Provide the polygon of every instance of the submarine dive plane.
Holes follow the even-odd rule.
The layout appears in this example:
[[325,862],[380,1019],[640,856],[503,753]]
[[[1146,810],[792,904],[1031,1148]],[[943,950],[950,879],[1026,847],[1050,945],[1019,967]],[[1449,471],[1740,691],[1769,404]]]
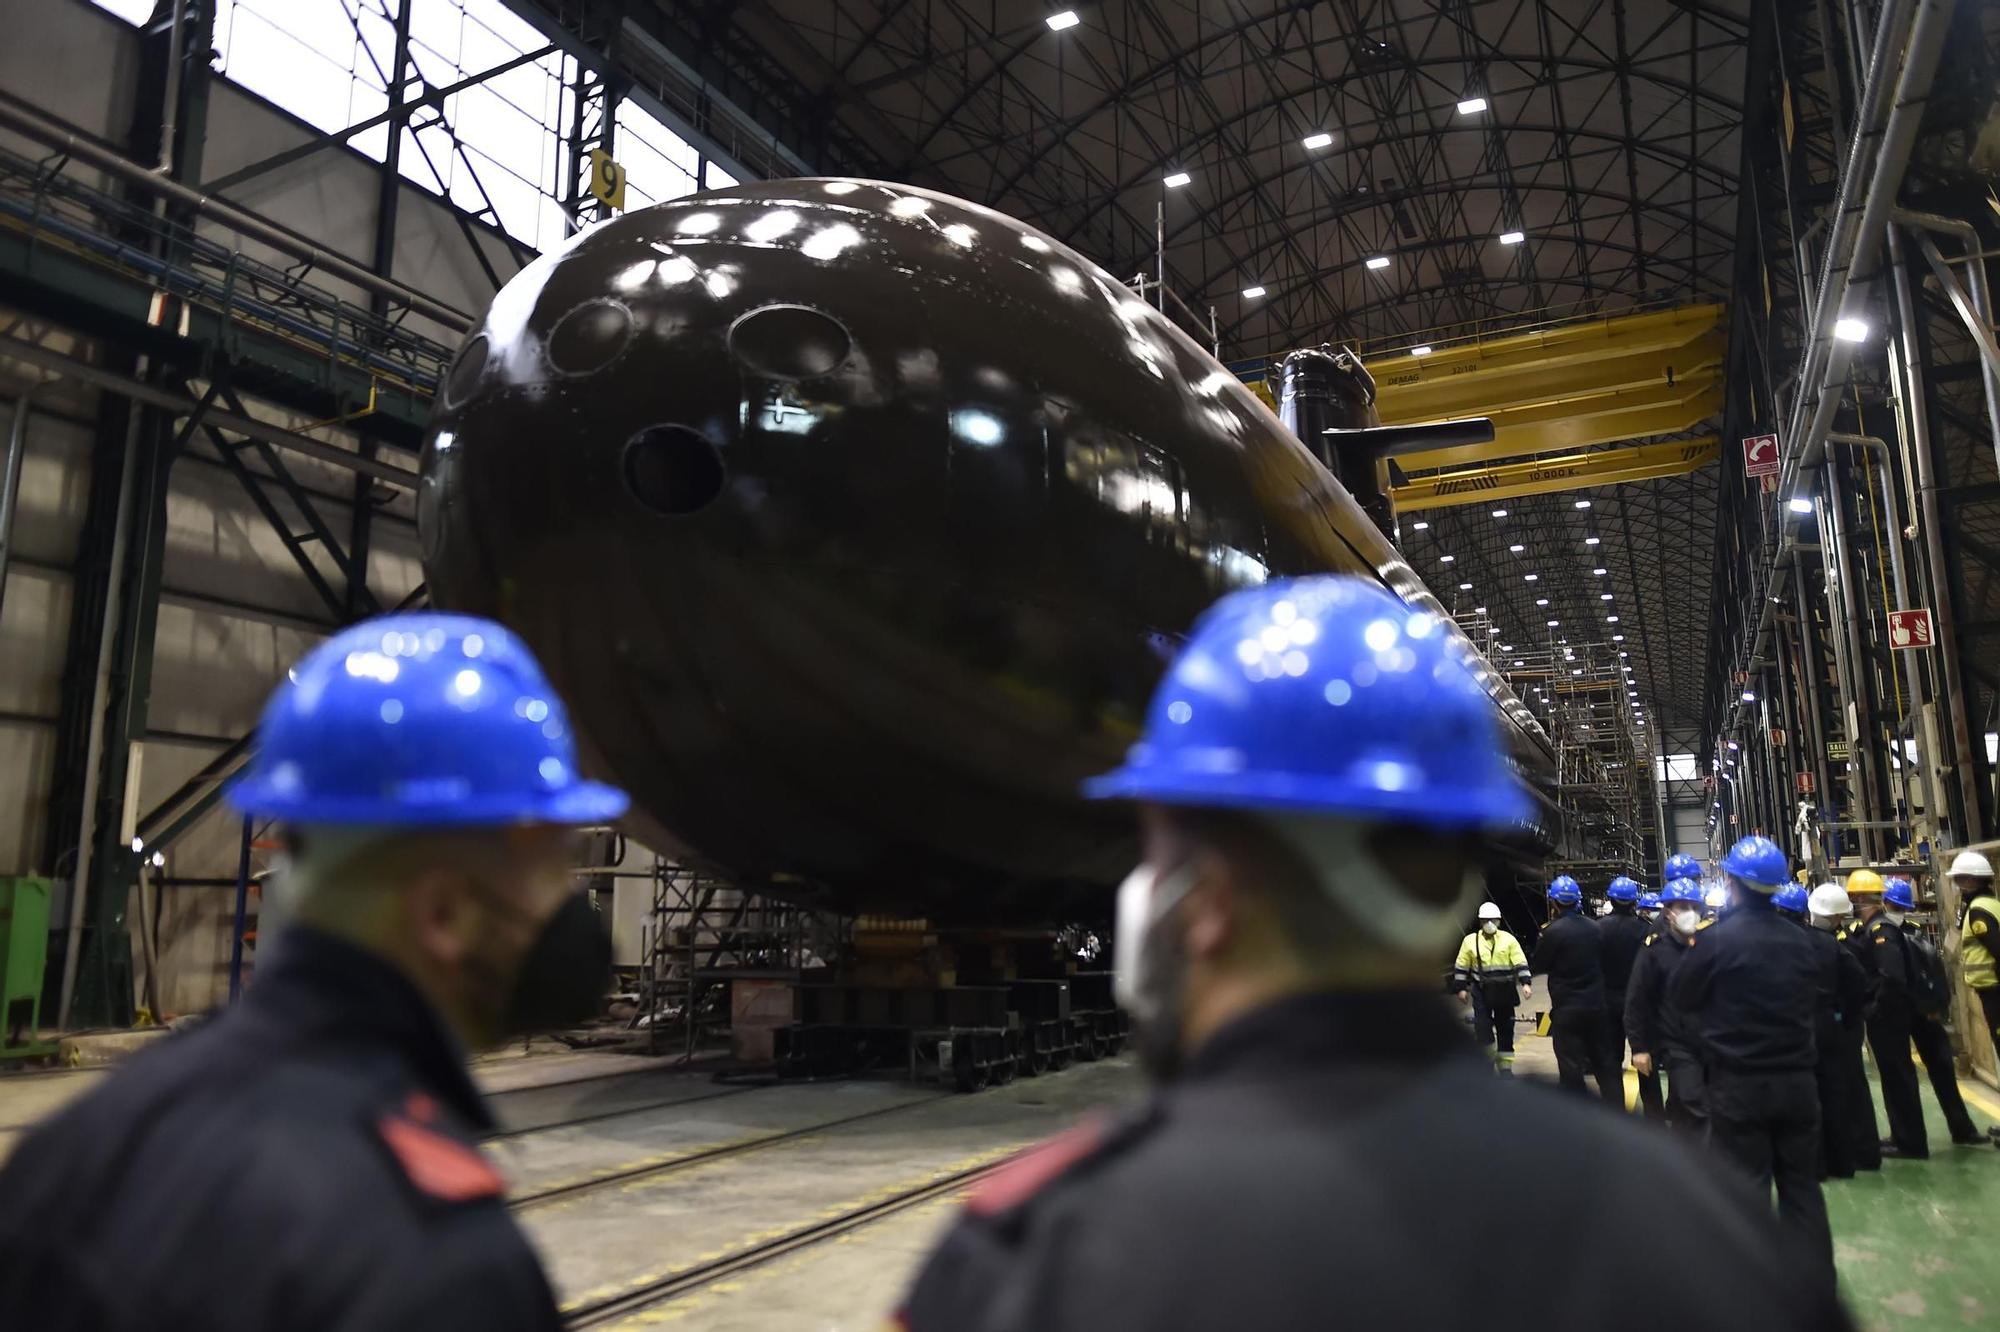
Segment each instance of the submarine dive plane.
[[[1349,491],[1235,376],[1126,285],[1042,232],[989,209],[920,188],[846,178],[754,182],[654,206],[592,226],[526,267],[503,288],[446,373],[424,451],[418,517],[426,574],[436,604],[499,618],[531,643],[566,701],[586,754],[635,799],[635,832],[659,849],[723,868],[737,881],[817,906],[969,924],[1031,926],[1097,914],[1135,856],[1128,818],[1078,798],[1079,780],[1113,766],[1134,738],[1163,665],[1200,611],[1228,590],[1277,576],[1341,570],[1372,575],[1408,602],[1452,621]],[[1546,784],[1551,750],[1536,721],[1455,627],[1449,631],[1490,692],[1524,782]],[[1346,409],[1372,423],[1372,391]]]

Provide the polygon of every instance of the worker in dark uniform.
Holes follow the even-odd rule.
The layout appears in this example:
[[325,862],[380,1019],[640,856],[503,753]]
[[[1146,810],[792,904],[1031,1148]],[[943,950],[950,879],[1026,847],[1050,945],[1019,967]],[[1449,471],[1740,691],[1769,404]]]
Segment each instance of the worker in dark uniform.
[[1889,878],[1878,901],[1861,905],[1868,944],[1862,955],[1872,962],[1876,986],[1875,1005],[1868,1024],[1868,1039],[1878,1070],[1891,1135],[1881,1146],[1884,1157],[1928,1158],[1928,1139],[1911,1047],[1916,1047],[1955,1145],[1984,1146],[1988,1140],[1972,1121],[1959,1090],[1949,1037],[1936,1017],[1920,1011],[1911,993],[1910,976],[1916,961],[1904,933],[1905,916],[1914,906],[1914,890],[1908,879]]
[[1581,889],[1571,876],[1561,875],[1552,880],[1546,895],[1553,916],[1534,948],[1533,966],[1548,976],[1551,1036],[1562,1087],[1584,1093],[1586,1073],[1596,1079],[1599,1094],[1606,1103],[1623,1110],[1624,1095],[1608,1021],[1602,938],[1595,922],[1580,913]]
[[1623,1020],[1626,1038],[1630,1042],[1634,1067],[1644,1076],[1667,1075],[1666,1121],[1675,1128],[1696,1133],[1706,1131],[1703,1066],[1685,1017],[1671,1001],[1671,983],[1675,969],[1693,947],[1703,929],[1701,910],[1702,890],[1697,882],[1683,878],[1668,882],[1662,895],[1666,929],[1649,939],[1634,966]]
[[1683,1010],[1700,1049],[1707,1075],[1706,1092],[1710,1143],[1742,1167],[1767,1198],[1775,1184],[1779,1216],[1833,1283],[1833,1248],[1820,1179],[1820,1109],[1816,1082],[1815,1007],[1831,959],[1773,910],[1773,895],[1790,880],[1784,852],[1767,838],[1752,835],[1737,842],[1724,859],[1729,908],[1675,970],[1670,998]]
[[1697,858],[1687,853],[1677,852],[1667,858],[1663,871],[1663,883],[1670,883],[1678,879],[1687,879],[1699,885],[1703,875],[1701,864]]
[[[1564,1327],[1782,1329],[1845,1324],[1828,1291],[1797,1282],[1770,1226],[1735,1183],[1704,1172],[1673,1142],[1544,1090],[1494,1076],[1437,988],[1435,969],[1480,890],[1478,832],[1524,818],[1529,806],[1507,768],[1494,713],[1437,616],[1411,611],[1371,580],[1328,577],[1269,584],[1233,594],[1203,616],[1155,695],[1144,735],[1120,770],[1087,784],[1093,796],[1139,802],[1144,861],[1119,890],[1115,977],[1157,1092],[1131,1113],[1063,1137],[984,1181],[920,1273],[898,1321],[913,1332],[1083,1332],[1453,1327],[1475,1322],[1486,1332]],[[1701,1280],[1663,1283],[1643,1246],[1611,1246],[1590,1263],[1561,1263],[1524,1284],[1515,1246],[1493,1243],[1498,1198],[1508,1214],[1559,1217],[1566,1234],[1701,1236]]]
[[[1850,949],[1843,947],[1836,936],[1851,908],[1846,895],[1837,884],[1827,883],[1808,894],[1809,934],[1821,954],[1820,991],[1816,1003],[1816,1081],[1821,1111],[1821,1164],[1823,1177],[1850,1178],[1863,1166],[1857,1155],[1855,1076],[1861,1078],[1859,1097],[1865,1101],[1869,1095],[1860,1061],[1860,1048],[1868,999],[1868,978]],[[1867,1135],[1872,1143],[1875,1131],[1871,1101],[1867,1113]],[[1872,1155],[1874,1169],[1880,1165],[1879,1152]]]
[[1808,926],[1808,893],[1803,885],[1793,883],[1781,887],[1772,897],[1772,907],[1781,917],[1802,928]]
[[[1649,931],[1646,922],[1638,916],[1639,885],[1628,876],[1618,876],[1609,883],[1606,894],[1610,909],[1597,923],[1602,940],[1602,967],[1606,992],[1606,1025],[1612,1069],[1619,1078],[1622,1105],[1625,1039],[1623,1021],[1631,972]],[[1641,1075],[1636,1078],[1641,1106],[1649,1117],[1660,1117],[1663,1112],[1657,1079]]]
[[[1984,1027],[1996,1052],[2000,1054],[2000,896],[1995,893],[1993,868],[1988,858],[1978,852],[1958,852],[1947,872],[1960,898],[1960,976],[1979,1008]],[[2000,1142],[2000,1124],[1989,1127],[1989,1136]]]
[[21,1144],[0,1176],[0,1328],[132,1332],[142,1329],[556,1329],[562,1324],[536,1258],[505,1209],[503,1182],[475,1144],[492,1123],[463,1065],[466,1049],[588,1017],[609,978],[609,936],[571,882],[570,825],[605,822],[625,810],[623,793],[579,779],[563,709],[524,646],[499,625],[459,615],[391,615],[344,630],[304,658],[264,711],[255,758],[230,797],[241,811],[281,822],[293,857],[281,891],[286,916],[244,1000],[209,1023],[150,1048]]
[[1641,894],[1638,901],[1637,914],[1647,927],[1647,937],[1655,936],[1664,927],[1661,919],[1663,908],[1663,902],[1660,894],[1648,891]]
[[[1881,1169],[1883,1143],[1879,1134],[1873,1093],[1867,1075],[1864,1049],[1879,987],[1865,922],[1855,914],[1858,906],[1881,895],[1882,882],[1878,874],[1866,869],[1850,873],[1839,900],[1846,903],[1847,915],[1835,931],[1838,943],[1855,961],[1865,980],[1865,997],[1859,1026],[1844,1022],[1842,1029],[1843,1053],[1842,1079],[1848,1091],[1846,1124],[1856,1171],[1873,1171]],[[1839,904],[1828,894],[1822,898],[1830,914],[1839,915]]]

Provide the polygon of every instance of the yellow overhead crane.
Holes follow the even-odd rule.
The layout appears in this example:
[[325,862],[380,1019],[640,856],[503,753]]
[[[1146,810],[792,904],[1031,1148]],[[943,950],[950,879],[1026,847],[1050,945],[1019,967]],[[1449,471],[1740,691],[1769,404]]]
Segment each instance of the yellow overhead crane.
[[1716,435],[1697,439],[1596,451],[1454,470],[1416,477],[1390,490],[1398,513],[1560,492],[1584,487],[1610,485],[1693,472],[1715,460],[1720,452]]

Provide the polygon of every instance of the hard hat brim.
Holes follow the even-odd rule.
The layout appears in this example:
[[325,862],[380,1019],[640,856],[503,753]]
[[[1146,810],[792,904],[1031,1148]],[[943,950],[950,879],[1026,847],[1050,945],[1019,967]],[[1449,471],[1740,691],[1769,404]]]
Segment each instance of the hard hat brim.
[[439,799],[428,803],[406,797],[317,798],[309,794],[277,790],[268,782],[252,777],[236,784],[227,793],[228,802],[240,813],[292,823],[417,828],[450,828],[504,826],[523,823],[582,825],[610,822],[622,816],[630,806],[629,795],[616,787],[582,780],[553,792],[525,799],[518,795]]
[[1533,811],[1527,795],[1515,790],[1430,788],[1389,791],[1313,775],[1191,772],[1127,766],[1083,782],[1082,793],[1091,800],[1120,800],[1412,823],[1444,829],[1503,829],[1525,822]]

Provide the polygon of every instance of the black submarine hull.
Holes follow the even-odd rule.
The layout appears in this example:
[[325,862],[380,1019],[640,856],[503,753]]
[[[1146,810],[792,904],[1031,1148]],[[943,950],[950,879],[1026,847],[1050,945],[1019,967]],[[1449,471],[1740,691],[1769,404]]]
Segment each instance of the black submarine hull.
[[[1113,765],[1137,735],[1152,686],[1190,623],[1222,593],[1270,577],[1340,569],[1376,577],[1411,602],[1443,610],[1326,469],[1218,362],[1115,279],[1035,229],[975,205],[911,187],[834,179],[749,184],[642,210],[593,227],[524,269],[499,295],[447,374],[424,453],[418,520],[433,600],[503,620],[540,654],[595,765],[633,793],[635,832],[662,849],[717,865],[745,883],[839,910],[913,914],[948,923],[1037,924],[1097,909],[1134,856],[1128,815],[1079,800],[1078,781]],[[1486,671],[1525,781],[1544,781],[1550,754],[1527,711]]]

